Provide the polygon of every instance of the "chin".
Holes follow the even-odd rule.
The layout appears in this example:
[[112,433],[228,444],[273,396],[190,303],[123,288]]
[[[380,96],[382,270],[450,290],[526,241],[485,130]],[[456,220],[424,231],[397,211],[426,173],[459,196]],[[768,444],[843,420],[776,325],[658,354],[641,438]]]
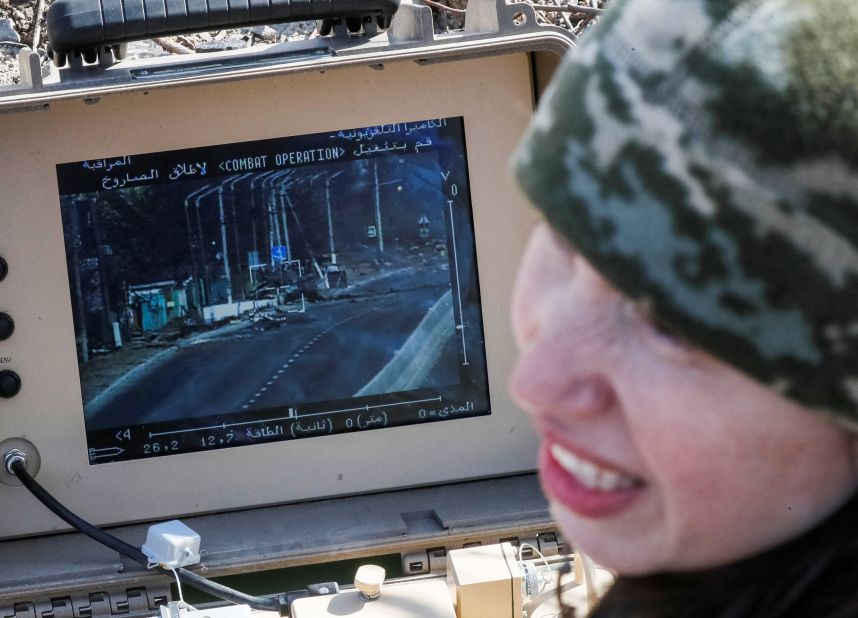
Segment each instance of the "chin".
[[598,565],[625,576],[643,576],[666,570],[663,548],[649,536],[639,532],[623,533],[620,525],[612,525],[613,522],[598,522],[578,516],[552,500],[550,508],[551,513],[566,541],[575,550],[580,550],[592,559]]

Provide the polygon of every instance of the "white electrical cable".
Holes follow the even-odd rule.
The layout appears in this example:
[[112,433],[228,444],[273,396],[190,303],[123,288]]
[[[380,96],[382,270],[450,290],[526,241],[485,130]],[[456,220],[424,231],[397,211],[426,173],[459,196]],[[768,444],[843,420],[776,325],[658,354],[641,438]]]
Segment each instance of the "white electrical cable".
[[[523,543],[518,547],[517,554],[517,559],[518,565],[524,576],[522,582],[526,599],[523,601],[534,598],[543,592],[553,581],[553,574],[549,564],[545,556],[540,552],[538,548],[528,543]],[[525,548],[531,549],[543,563],[544,569],[541,568],[536,571],[529,570],[522,557],[522,553]]]
[[186,608],[192,611],[197,611],[194,607],[188,604],[184,601],[182,588],[180,579],[178,574],[175,568],[171,567],[166,567],[172,572],[176,580],[177,587],[179,599],[179,608]]

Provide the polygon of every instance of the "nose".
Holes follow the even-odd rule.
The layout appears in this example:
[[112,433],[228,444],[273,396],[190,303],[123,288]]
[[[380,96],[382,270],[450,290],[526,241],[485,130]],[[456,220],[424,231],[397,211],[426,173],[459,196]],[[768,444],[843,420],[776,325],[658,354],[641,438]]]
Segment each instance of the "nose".
[[518,275],[513,301],[513,325],[520,351],[520,356],[509,382],[510,395],[521,407],[534,414],[547,414],[559,411],[584,417],[601,414],[610,408],[616,397],[608,372],[611,368],[611,352],[618,334],[618,318],[622,300],[619,294],[578,254],[545,226],[540,226],[532,235]]

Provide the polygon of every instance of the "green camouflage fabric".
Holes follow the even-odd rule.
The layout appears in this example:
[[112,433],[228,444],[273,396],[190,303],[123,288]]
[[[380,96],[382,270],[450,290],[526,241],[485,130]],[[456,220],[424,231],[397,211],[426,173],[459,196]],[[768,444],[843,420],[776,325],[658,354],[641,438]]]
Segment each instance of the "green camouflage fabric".
[[682,337],[805,406],[831,415],[858,430],[858,0],[613,0],[611,9],[566,59],[542,101],[514,162],[520,184],[553,226],[623,292],[645,303],[656,319],[670,326]]

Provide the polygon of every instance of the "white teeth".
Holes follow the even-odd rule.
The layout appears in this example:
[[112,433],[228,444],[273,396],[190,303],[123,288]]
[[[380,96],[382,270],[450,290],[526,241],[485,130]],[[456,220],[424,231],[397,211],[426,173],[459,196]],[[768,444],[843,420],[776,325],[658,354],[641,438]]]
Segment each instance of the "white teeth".
[[630,488],[637,483],[636,479],[616,471],[601,468],[589,461],[581,458],[571,453],[557,444],[552,444],[550,450],[553,457],[561,466],[566,471],[587,488],[605,491],[616,491]]
[[602,490],[607,491],[621,487],[622,478],[618,472],[603,470],[597,480],[597,487]]

